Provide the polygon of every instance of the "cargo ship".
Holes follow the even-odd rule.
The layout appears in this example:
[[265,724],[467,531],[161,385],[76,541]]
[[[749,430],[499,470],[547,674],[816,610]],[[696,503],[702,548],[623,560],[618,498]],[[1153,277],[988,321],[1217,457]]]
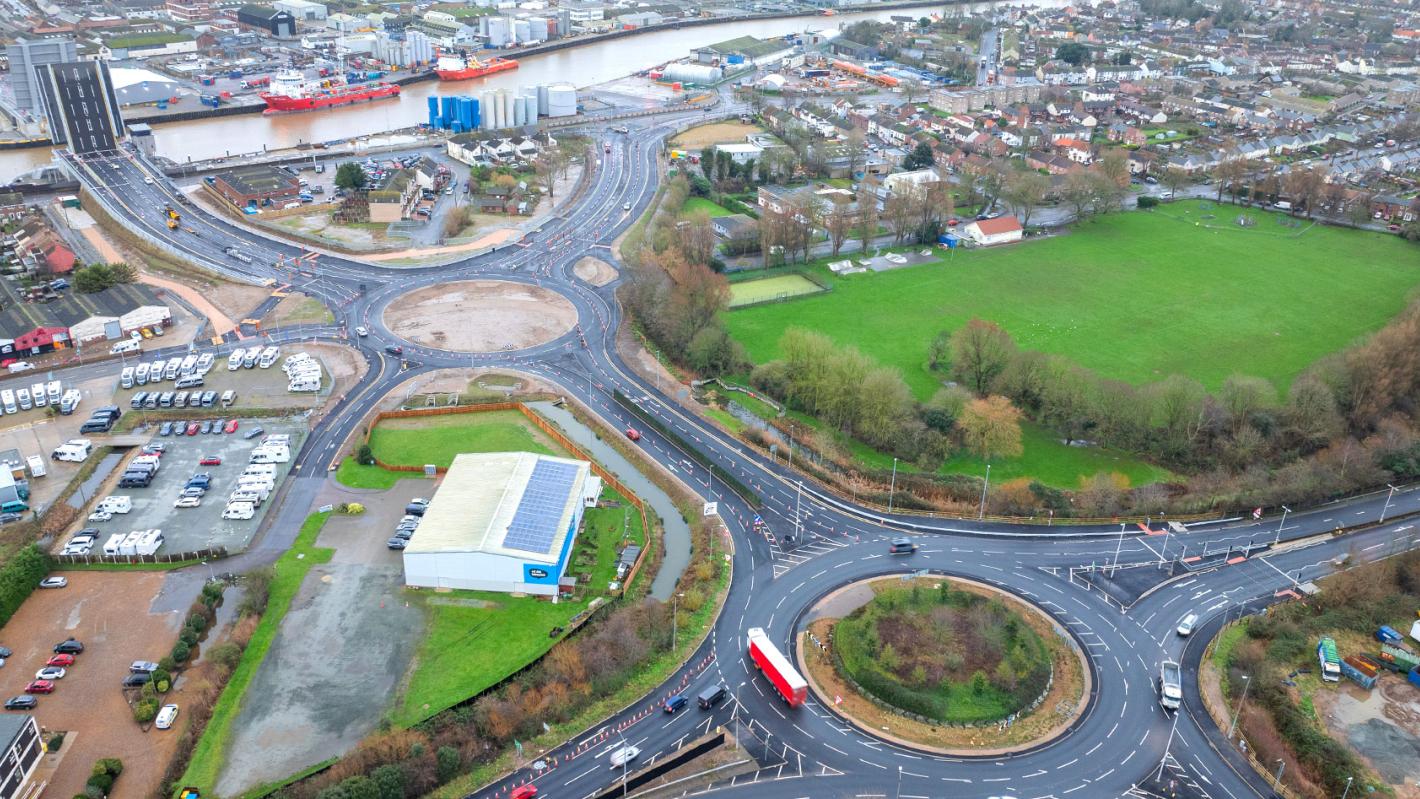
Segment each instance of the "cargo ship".
[[267,104],[266,114],[316,110],[399,96],[401,89],[399,85],[381,82],[354,84],[344,82],[339,79],[307,80],[302,73],[296,70],[283,70],[275,75],[269,90],[259,95]]
[[457,81],[480,77],[499,72],[516,69],[518,65],[517,60],[494,57],[485,63],[473,56],[449,55],[440,54],[435,70],[440,80]]

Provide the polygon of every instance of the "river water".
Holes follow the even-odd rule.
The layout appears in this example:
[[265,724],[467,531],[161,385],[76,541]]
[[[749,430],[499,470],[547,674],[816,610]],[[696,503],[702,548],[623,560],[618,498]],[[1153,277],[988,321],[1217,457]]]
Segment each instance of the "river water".
[[[866,19],[886,21],[891,15],[920,16],[948,11],[980,14],[1007,3],[972,3],[845,14],[833,17],[813,16],[736,22],[653,32],[519,59],[520,69],[480,79],[450,83],[426,81],[404,87],[401,99],[316,112],[269,116],[250,114],[155,125],[158,153],[177,161],[219,157],[232,153],[249,153],[262,146],[284,149],[305,142],[322,142],[371,134],[411,126],[427,120],[427,96],[441,94],[473,94],[485,88],[509,88],[564,82],[586,87],[610,81],[688,55],[692,48],[745,35],[767,38],[811,30],[833,33],[839,26]],[[0,153],[0,183],[51,161],[50,150],[38,148]],[[1041,0],[1030,5],[1064,6],[1065,0]]]

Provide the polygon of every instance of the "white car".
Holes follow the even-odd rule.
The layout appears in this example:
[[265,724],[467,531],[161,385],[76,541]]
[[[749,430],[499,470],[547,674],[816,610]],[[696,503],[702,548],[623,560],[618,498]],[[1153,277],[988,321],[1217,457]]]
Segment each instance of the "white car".
[[60,576],[52,576],[42,579],[38,586],[41,588],[62,588],[67,586],[67,578]]
[[621,768],[639,755],[639,748],[632,746],[625,746],[612,752],[609,759],[610,766],[613,768]]
[[202,499],[198,496],[185,496],[179,498],[174,504],[174,508],[192,508],[199,507]]
[[88,517],[88,520],[94,522],[105,522],[111,520],[113,517],[113,512],[103,509],[93,511]]
[[356,334],[360,337],[364,337],[368,335],[368,330],[365,326],[360,326],[355,329]]
[[66,673],[65,667],[55,667],[46,667],[39,670],[35,675],[35,679],[40,680],[55,680],[62,679]]
[[178,705],[174,704],[167,704],[162,707],[155,719],[155,726],[159,729],[167,729],[171,728],[178,714]]
[[153,181],[151,177],[145,176],[143,180],[144,184],[152,185]]

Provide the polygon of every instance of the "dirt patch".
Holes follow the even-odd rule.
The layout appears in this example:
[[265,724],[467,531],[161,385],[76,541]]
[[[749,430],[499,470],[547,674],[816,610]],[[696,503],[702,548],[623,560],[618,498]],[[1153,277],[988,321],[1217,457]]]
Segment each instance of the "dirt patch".
[[[918,747],[960,754],[984,754],[1017,750],[1058,736],[1083,710],[1088,679],[1080,654],[1061,637],[1054,623],[1040,611],[1007,594],[956,578],[950,580],[952,588],[994,598],[1003,598],[1046,643],[1054,660],[1054,678],[1047,696],[1036,711],[1003,728],[992,724],[978,727],[957,727],[920,722],[875,704],[858,693],[834,668],[829,647],[815,642],[830,642],[836,616],[850,612],[869,598],[860,584],[828,597],[812,610],[816,613],[830,613],[809,624],[808,635],[798,649],[800,664],[825,705],[877,735]],[[943,578],[936,577],[919,580],[922,587],[934,590]],[[882,582],[883,587],[899,587],[903,584],[895,577]]]
[[298,324],[319,324],[333,322],[333,316],[321,301],[298,292],[293,292],[280,300],[276,306],[262,318],[262,327],[267,328]]
[[[0,695],[16,696],[52,654],[52,645],[72,635],[87,647],[51,695],[41,696],[34,716],[45,731],[77,731],[72,744],[65,743],[64,766],[55,774],[46,791],[48,796],[67,797],[82,793],[92,763],[100,757],[119,757],[125,768],[112,796],[121,799],[145,797],[156,793],[164,770],[174,753],[187,714],[180,713],[178,724],[172,730],[142,729],[135,721],[121,685],[133,660],[159,660],[173,644],[184,615],[179,612],[155,612],[152,605],[162,597],[165,605],[187,606],[195,596],[163,598],[164,575],[155,573],[67,572],[69,584],[65,589],[35,592],[4,627],[2,642],[15,651],[0,674]],[[184,704],[180,688],[164,700]]]
[[492,352],[525,348],[553,340],[571,330],[577,321],[577,310],[568,300],[550,289],[501,281],[480,280],[456,282],[427,287],[398,298],[385,311],[384,322],[395,334],[427,346],[462,352]]
[[711,145],[726,143],[740,143],[746,141],[746,136],[756,133],[762,133],[763,129],[755,125],[736,122],[717,122],[692,128],[675,137],[671,143],[672,147],[689,149],[697,151]]
[[574,274],[580,279],[594,286],[600,287],[609,284],[617,278],[618,272],[610,265],[599,259],[588,256],[580,259],[574,267]]
[[1400,676],[1385,671],[1371,692],[1344,682],[1337,690],[1317,691],[1314,700],[1318,715],[1329,734],[1335,739],[1346,742],[1377,774],[1394,788],[1398,799],[1420,799],[1420,786],[1407,784],[1407,780],[1420,773],[1420,694]]

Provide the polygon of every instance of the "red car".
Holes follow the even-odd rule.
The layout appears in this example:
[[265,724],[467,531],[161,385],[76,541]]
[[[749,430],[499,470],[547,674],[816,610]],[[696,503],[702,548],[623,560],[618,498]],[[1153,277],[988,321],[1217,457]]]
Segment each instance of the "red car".
[[53,692],[55,688],[55,683],[48,680],[34,680],[28,684],[24,690],[25,693],[34,694],[49,694]]
[[200,459],[199,464],[204,466],[221,465],[222,461],[220,457],[216,456],[206,456]]
[[68,654],[55,654],[46,663],[47,666],[56,667],[69,667],[75,664],[75,656]]
[[194,436],[198,434],[200,426],[197,422],[190,422],[186,429],[186,434],[189,436]]
[[641,437],[640,432],[633,428],[626,428],[625,434],[627,438],[633,441],[638,441]]
[[514,789],[509,795],[509,799],[531,799],[536,796],[538,792],[536,786],[531,784],[526,784]]
[[238,419],[232,419],[227,422],[224,428],[224,432],[227,434],[231,434],[236,432],[238,428]]

